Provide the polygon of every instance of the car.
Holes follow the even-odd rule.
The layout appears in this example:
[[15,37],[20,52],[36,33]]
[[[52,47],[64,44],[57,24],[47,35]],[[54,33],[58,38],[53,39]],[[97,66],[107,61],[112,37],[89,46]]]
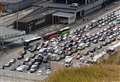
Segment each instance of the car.
[[100,24],[97,26],[100,28],[103,26]]
[[31,59],[29,62],[35,63],[36,62],[35,59]]
[[16,71],[21,72],[22,72],[28,69],[28,66],[26,65],[21,65],[17,67],[16,70]]
[[102,48],[102,47],[103,46],[99,45],[95,48],[98,50]]
[[5,64],[4,63],[3,67],[10,67],[12,64],[9,62]]
[[78,45],[78,49],[81,50],[85,49],[85,43],[81,43]]
[[[34,62],[30,61],[28,62],[23,63],[23,65],[26,65],[30,67],[32,66]],[[29,69],[29,68],[28,67],[28,69]]]
[[116,38],[119,40],[120,40],[120,35]]
[[47,63],[49,60],[48,56],[44,56],[43,59],[43,63]]
[[33,52],[37,50],[37,46],[36,45],[34,45],[32,46],[28,49],[30,52]]
[[26,50],[23,50],[20,55],[24,55],[28,52]]
[[94,39],[98,39],[99,37],[99,35],[97,34],[95,34]]
[[91,37],[90,40],[91,43],[94,39],[95,41],[94,37]]
[[31,54],[30,58],[32,59],[36,57],[38,55],[36,54]]
[[71,51],[72,53],[76,53],[77,52],[77,48],[75,48],[73,47]]
[[94,57],[94,53],[89,53],[89,55],[91,58]]
[[17,59],[13,58],[8,62],[12,64],[16,62],[16,60]]
[[99,38],[99,41],[105,41],[105,39],[106,38],[103,37]]
[[34,62],[34,65],[39,65],[41,63],[39,62]]
[[28,62],[32,59],[28,57],[26,58],[25,59],[25,60],[23,61]]
[[36,72],[38,70],[36,69],[30,69],[29,72],[32,73]]
[[96,48],[91,48],[89,51],[89,52],[94,53],[96,50]]
[[84,56],[85,56],[89,55],[89,51],[87,51],[82,54]]
[[4,65],[2,65],[1,67],[0,65],[0,69],[4,69]]
[[17,60],[20,60],[24,58],[24,55],[19,55],[17,58]]
[[31,69],[38,69],[39,67],[39,63],[37,64],[33,64],[31,67]]
[[106,40],[106,43],[109,44],[111,43],[111,40],[107,39],[109,40]]
[[39,55],[35,58],[35,62],[40,62],[40,64],[43,60],[43,56]]
[[81,58],[83,56],[79,54],[79,55],[76,56],[76,58],[77,60]]
[[104,42],[103,41],[102,46],[106,46],[107,44],[108,43]]
[[89,47],[90,46],[90,42],[87,42],[85,45],[85,47]]
[[97,44],[98,42],[98,40],[96,39],[92,41],[94,42],[92,43]]
[[112,38],[112,40],[111,38],[112,42],[116,40],[116,38]]
[[52,72],[51,69],[47,69],[46,72],[46,74],[50,74]]
[[41,74],[43,73],[43,70],[39,69],[37,72]]

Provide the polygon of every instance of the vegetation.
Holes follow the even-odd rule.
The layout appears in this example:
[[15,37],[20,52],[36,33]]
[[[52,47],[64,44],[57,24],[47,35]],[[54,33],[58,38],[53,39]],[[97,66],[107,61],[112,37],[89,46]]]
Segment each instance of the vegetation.
[[48,82],[120,82],[120,66],[112,65],[106,65],[108,66],[102,65],[103,66],[94,65],[96,66],[84,67],[78,68],[74,68],[66,69],[58,71],[49,78]]
[[110,56],[106,59],[103,59],[99,61],[101,62],[97,64],[111,64],[109,65],[115,64],[120,65],[120,49],[119,52],[117,52],[114,54]]
[[120,65],[119,67],[120,61],[120,52],[118,52],[112,55],[107,59],[102,60],[101,62],[95,65],[88,66],[86,67],[76,68],[62,69],[57,71],[49,77],[48,82],[120,82]]

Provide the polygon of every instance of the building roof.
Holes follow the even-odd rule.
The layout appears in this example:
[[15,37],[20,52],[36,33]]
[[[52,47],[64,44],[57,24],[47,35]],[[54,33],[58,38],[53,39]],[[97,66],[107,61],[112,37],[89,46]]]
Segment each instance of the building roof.
[[24,0],[0,0],[0,2],[5,3],[17,3],[22,1]]
[[15,37],[22,35],[26,34],[25,33],[24,31],[19,31],[5,27],[2,27],[1,25],[0,30],[0,39],[7,39]]
[[53,16],[64,17],[68,18],[76,16],[74,15],[76,14],[68,13],[61,12],[57,12],[53,14]]
[[29,22],[34,20],[39,19],[47,15],[51,14],[55,12],[55,10],[47,8],[40,8],[36,10],[31,13],[18,21],[21,22]]

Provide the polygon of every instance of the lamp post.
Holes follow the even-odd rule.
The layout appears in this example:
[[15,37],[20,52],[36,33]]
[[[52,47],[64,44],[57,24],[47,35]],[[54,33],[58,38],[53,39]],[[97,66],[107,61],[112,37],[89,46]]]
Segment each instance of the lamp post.
[[17,4],[17,14],[16,12],[17,16],[16,25],[17,30],[18,29],[18,25],[19,13],[19,1]]
[[66,2],[64,3],[68,4],[68,1],[66,0]]

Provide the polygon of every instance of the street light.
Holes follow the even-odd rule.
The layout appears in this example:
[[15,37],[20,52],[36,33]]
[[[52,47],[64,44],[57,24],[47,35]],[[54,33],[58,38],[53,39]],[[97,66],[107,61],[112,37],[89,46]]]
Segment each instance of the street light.
[[66,4],[68,4],[68,1],[66,0]]
[[17,14],[16,12],[17,16],[16,25],[17,30],[18,29],[18,25],[19,13],[19,3],[18,1],[17,8]]

